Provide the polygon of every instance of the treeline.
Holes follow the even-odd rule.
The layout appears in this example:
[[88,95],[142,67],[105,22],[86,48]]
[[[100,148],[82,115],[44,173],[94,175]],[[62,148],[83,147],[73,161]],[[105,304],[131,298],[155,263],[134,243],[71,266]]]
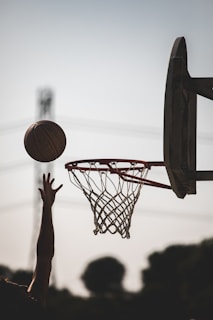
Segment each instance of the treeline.
[[[148,258],[149,265],[146,269],[141,271],[141,280],[143,284],[142,289],[136,293],[129,292],[124,289],[122,285],[125,273],[125,266],[119,261],[113,257],[109,256],[95,260],[88,264],[82,275],[82,280],[85,286],[90,292],[90,296],[86,298],[74,295],[66,288],[60,290],[50,285],[48,297],[48,312],[47,319],[56,320],[56,319],[65,320],[69,319],[84,320],[92,319],[95,320],[116,320],[120,319],[125,320],[129,319],[136,320],[207,320],[213,320],[213,239],[207,239],[197,244],[183,245],[173,245],[160,252],[154,252]],[[12,281],[22,284],[28,285],[31,280],[32,272],[21,270],[14,271],[5,266],[0,266],[0,275],[6,277]]]

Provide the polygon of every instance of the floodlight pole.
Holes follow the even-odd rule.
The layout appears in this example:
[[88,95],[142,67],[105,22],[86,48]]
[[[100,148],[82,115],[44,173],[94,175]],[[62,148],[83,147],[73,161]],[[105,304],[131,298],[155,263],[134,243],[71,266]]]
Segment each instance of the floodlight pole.
[[[44,163],[35,161],[34,171],[35,181],[34,201],[34,205],[33,210],[34,210],[33,225],[32,242],[30,250],[31,250],[30,256],[30,260],[29,264],[31,269],[33,268],[35,260],[36,245],[38,236],[38,233],[40,228],[41,218],[40,214],[42,210],[41,206],[42,206],[41,198],[37,188],[41,187],[42,181],[42,177],[44,173],[46,174],[53,171],[53,163],[51,162]],[[54,118],[53,101],[53,93],[51,89],[47,88],[43,88],[38,91],[38,97],[36,113],[36,121],[43,120],[52,120],[52,122]],[[56,280],[55,274],[52,268],[51,277],[52,281],[55,285]]]

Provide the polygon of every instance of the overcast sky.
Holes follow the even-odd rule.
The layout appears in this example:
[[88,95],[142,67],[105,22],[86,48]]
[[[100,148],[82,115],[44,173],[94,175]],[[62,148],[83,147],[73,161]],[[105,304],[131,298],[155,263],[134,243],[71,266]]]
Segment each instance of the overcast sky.
[[[156,161],[163,161],[163,120],[165,87],[168,64],[172,47],[176,38],[184,36],[187,44],[189,71],[192,77],[213,77],[213,45],[211,38],[213,4],[211,0],[190,0],[186,1],[152,0],[147,1],[137,0],[90,0],[41,0],[0,0],[0,39],[1,43],[0,60],[0,101],[1,115],[0,119],[1,147],[0,172],[1,177],[0,192],[1,196],[0,213],[0,263],[15,268],[28,268],[32,263],[32,241],[38,229],[40,212],[36,216],[33,204],[37,194],[38,164],[28,156],[24,148],[23,141],[24,134],[29,125],[36,120],[38,112],[38,93],[44,88],[50,88],[54,94],[53,106],[54,120],[63,127],[67,137],[67,146],[62,156],[54,162],[55,185],[64,184],[58,195],[54,208],[54,222],[56,237],[56,247],[53,271],[58,287],[67,287],[75,294],[87,294],[79,277],[89,261],[108,255],[118,258],[125,266],[127,270],[124,286],[129,290],[138,290],[141,285],[140,272],[147,264],[147,256],[155,250],[162,250],[170,244],[198,242],[213,235],[212,190],[213,182],[198,182],[196,195],[188,195],[183,199],[178,199],[172,191],[144,186],[134,212],[130,231],[131,239],[121,239],[120,235],[103,234],[93,235],[93,216],[88,202],[81,191],[73,186],[64,167],[66,162],[78,159],[91,158],[129,158]],[[213,170],[213,133],[212,124],[213,114],[212,101],[198,97],[198,120],[197,165],[199,170]],[[169,182],[165,169],[158,169],[150,173],[150,177],[162,182]]]

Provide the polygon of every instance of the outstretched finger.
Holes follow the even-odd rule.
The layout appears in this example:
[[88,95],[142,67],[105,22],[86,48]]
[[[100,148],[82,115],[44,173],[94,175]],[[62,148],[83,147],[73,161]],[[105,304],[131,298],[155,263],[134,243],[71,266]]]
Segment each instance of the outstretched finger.
[[45,174],[43,174],[43,186],[45,186]]
[[43,197],[43,190],[40,188],[38,188],[38,189],[40,193],[41,197]]
[[64,185],[62,184],[57,188],[56,187],[55,192],[59,191],[62,187]]
[[55,180],[55,178],[54,178],[50,181],[50,185],[52,185]]
[[49,184],[50,180],[50,171],[47,176],[47,181]]

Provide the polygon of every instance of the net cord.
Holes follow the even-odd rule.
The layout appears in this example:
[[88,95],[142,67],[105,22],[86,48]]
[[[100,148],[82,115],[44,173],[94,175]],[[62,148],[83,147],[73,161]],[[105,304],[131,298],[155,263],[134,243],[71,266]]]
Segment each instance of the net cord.
[[[135,163],[128,169],[131,170],[131,175],[127,174],[116,167],[116,163],[113,163],[110,169],[105,171],[97,170],[94,167],[96,163],[91,163],[90,166],[98,172],[100,181],[98,185],[90,174],[95,172],[92,170],[82,170],[77,167],[75,167],[67,172],[69,172],[70,181],[77,187],[82,190],[89,202],[94,215],[94,221],[95,227],[94,234],[100,233],[104,233],[108,231],[113,234],[119,232],[122,238],[129,238],[130,236],[129,230],[131,225],[131,219],[134,208],[140,194],[141,189],[148,173],[149,168],[144,167],[142,168],[138,168]],[[111,174],[116,174],[116,178],[118,179],[117,184],[113,181]],[[114,191],[107,190],[111,187]],[[137,180],[132,180],[133,175],[135,179]],[[123,192],[125,188],[125,193]]]

